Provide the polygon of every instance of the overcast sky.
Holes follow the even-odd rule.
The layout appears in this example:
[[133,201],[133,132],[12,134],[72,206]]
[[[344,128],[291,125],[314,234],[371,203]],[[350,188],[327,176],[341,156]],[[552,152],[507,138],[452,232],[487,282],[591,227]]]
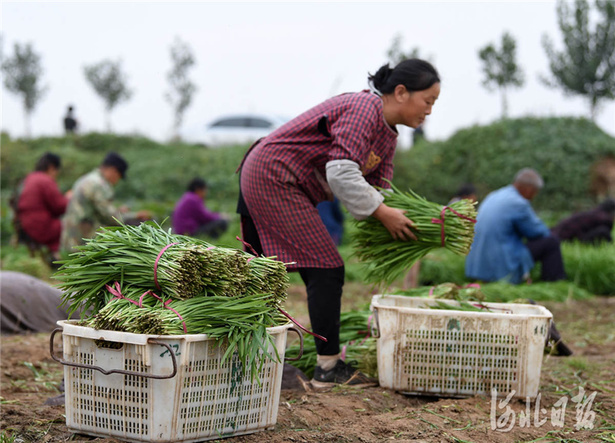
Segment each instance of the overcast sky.
[[[14,3],[3,1],[1,9],[3,53],[10,56],[14,43],[30,42],[41,56],[44,69],[43,82],[49,89],[32,116],[33,135],[61,135],[61,121],[68,104],[73,104],[83,132],[105,130],[104,104],[85,80],[83,67],[106,59],[121,59],[134,97],[116,107],[111,118],[114,131],[122,133],[138,133],[162,141],[171,136],[172,110],[163,95],[168,88],[166,76],[171,67],[169,49],[176,35],[191,46],[198,64],[190,73],[199,90],[185,115],[184,129],[203,125],[223,113],[262,112],[293,117],[332,95],[366,88],[366,76],[387,61],[386,52],[396,34],[402,35],[404,49],[416,47],[435,64],[442,77],[442,93],[426,123],[426,135],[432,139],[445,139],[463,127],[490,123],[501,115],[500,94],[488,91],[481,85],[482,73],[477,50],[491,42],[499,44],[504,31],[510,32],[517,41],[518,61],[525,73],[526,85],[509,93],[510,116],[590,116],[587,101],[546,87],[538,79],[539,74],[548,75],[548,63],[540,40],[546,32],[561,49],[561,34],[557,26],[555,2],[494,2],[312,3],[172,3],[132,2]],[[2,87],[2,129],[17,137],[25,133],[21,101]],[[605,131],[615,136],[615,104],[612,100],[603,106],[596,122]]]

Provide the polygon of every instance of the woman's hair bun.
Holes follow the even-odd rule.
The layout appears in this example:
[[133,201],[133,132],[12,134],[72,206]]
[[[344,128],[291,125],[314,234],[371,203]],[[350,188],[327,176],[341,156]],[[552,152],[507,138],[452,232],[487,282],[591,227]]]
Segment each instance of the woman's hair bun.
[[435,68],[428,62],[420,59],[408,59],[400,62],[392,69],[388,64],[384,65],[373,75],[369,75],[368,80],[374,89],[375,89],[381,94],[389,94],[393,92],[398,85],[403,85],[410,92],[424,90],[429,88],[435,83],[440,83],[439,75]]
[[388,64],[384,64],[386,65],[381,66],[375,74],[370,74],[368,78],[371,83],[376,90],[382,91],[382,88],[390,77],[393,71]]

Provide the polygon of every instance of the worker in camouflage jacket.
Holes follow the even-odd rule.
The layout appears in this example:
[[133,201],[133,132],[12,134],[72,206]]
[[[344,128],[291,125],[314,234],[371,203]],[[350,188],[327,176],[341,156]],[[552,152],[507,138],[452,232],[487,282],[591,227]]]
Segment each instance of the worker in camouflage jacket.
[[[67,252],[72,252],[75,247],[84,244],[84,239],[91,238],[95,235],[95,231],[102,226],[117,225],[116,219],[121,221],[131,216],[127,212],[127,208],[117,208],[113,202],[113,188],[125,175],[129,165],[118,153],[110,152],[101,163],[100,167],[81,177],[76,181],[73,187],[73,193],[62,221],[61,250]],[[136,214],[137,219],[147,219],[149,214],[144,210]]]

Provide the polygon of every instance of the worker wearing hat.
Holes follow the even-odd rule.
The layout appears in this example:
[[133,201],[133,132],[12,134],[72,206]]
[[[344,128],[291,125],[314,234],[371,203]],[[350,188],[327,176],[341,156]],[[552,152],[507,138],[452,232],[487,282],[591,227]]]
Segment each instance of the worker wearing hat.
[[117,208],[113,202],[114,193],[113,188],[121,179],[125,178],[128,167],[126,160],[120,155],[114,152],[109,152],[98,168],[83,176],[76,181],[72,189],[73,193],[62,221],[61,250],[70,253],[74,247],[84,244],[84,239],[91,238],[95,235],[95,231],[102,226],[117,225],[116,219],[121,220],[128,218],[136,218],[142,220],[149,218],[149,212],[141,211],[135,214],[128,214],[126,207]]

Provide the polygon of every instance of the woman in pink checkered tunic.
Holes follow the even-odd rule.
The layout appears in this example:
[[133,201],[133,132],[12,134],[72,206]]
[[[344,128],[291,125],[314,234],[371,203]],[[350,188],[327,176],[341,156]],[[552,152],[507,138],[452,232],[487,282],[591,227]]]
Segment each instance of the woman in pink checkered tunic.
[[312,385],[321,388],[341,383],[365,386],[374,382],[339,359],[339,330],[342,288],[344,283],[344,263],[319,216],[316,206],[319,202],[337,197],[353,217],[360,220],[370,216],[378,218],[396,240],[417,240],[411,229],[413,223],[401,211],[384,205],[382,196],[374,187],[388,187],[384,179],[392,180],[394,155],[398,134],[395,126],[399,124],[415,128],[422,124],[440,93],[439,73],[428,63],[417,58],[400,62],[393,70],[386,64],[368,78],[372,90],[343,94],[329,99],[293,119],[251,147],[241,165],[239,213],[242,219],[242,235],[261,255],[274,256],[286,263],[294,263],[288,269],[298,271],[306,285],[310,320],[314,332],[327,338],[327,342],[316,339],[318,358]]

